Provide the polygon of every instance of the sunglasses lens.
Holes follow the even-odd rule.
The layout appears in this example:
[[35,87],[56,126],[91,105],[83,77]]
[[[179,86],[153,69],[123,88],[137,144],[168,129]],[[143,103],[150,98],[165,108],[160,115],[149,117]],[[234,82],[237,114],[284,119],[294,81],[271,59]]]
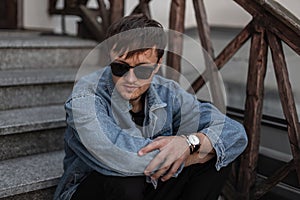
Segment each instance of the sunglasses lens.
[[151,75],[154,69],[154,67],[152,66],[136,66],[134,69],[135,76],[140,79],[146,79],[150,78]]
[[120,77],[121,77],[126,73],[128,72],[130,67],[125,64],[121,63],[114,62],[110,64],[113,75]]

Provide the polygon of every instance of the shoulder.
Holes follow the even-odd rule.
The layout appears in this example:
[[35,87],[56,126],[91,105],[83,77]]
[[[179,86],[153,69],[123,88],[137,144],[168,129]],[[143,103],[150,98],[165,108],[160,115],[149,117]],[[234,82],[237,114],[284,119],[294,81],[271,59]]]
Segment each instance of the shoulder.
[[109,75],[109,71],[108,67],[105,67],[84,76],[83,76],[76,81],[75,81],[73,89],[71,94],[69,98],[67,99],[69,100],[80,97],[87,96],[92,96],[97,94],[97,91],[103,91],[106,86]]

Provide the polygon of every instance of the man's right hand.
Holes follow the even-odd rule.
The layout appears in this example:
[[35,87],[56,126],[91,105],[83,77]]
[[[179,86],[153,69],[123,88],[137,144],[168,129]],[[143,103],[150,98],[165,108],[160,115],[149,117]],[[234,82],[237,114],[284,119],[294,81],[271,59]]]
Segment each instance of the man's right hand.
[[160,180],[165,181],[169,179],[176,173],[179,168],[186,160],[189,156],[190,152],[189,147],[187,143],[185,138],[180,136],[163,136],[156,138],[153,142],[149,144],[138,152],[138,155],[142,156],[154,150],[159,149],[160,151],[149,164],[146,168],[144,174],[156,180],[162,177]]

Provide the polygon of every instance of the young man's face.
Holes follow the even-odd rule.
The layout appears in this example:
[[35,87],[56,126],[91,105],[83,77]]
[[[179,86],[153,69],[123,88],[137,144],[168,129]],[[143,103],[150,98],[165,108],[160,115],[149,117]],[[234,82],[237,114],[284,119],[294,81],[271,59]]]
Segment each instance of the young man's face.
[[[129,69],[129,71],[122,76],[118,76],[113,73],[112,74],[113,81],[117,90],[121,95],[125,99],[130,101],[139,100],[143,93],[145,93],[150,86],[150,84],[154,75],[158,70],[160,66],[157,63],[157,55],[155,49],[150,49],[142,53],[138,54],[126,59],[126,54],[121,57],[116,57],[113,62],[127,65],[134,67]],[[119,69],[123,67],[121,66],[115,65],[115,68]]]

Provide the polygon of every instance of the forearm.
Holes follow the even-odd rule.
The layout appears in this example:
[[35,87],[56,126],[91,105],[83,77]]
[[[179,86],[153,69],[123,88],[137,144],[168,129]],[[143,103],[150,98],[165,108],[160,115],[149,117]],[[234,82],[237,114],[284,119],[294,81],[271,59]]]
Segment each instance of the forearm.
[[[72,127],[72,132],[75,137],[69,137],[73,139],[68,141],[70,146],[77,154],[82,160],[89,155],[89,159],[95,166],[99,166],[122,175],[142,175],[145,168],[157,153],[158,151],[152,152],[142,157],[138,156],[137,152],[152,141],[148,138],[145,138],[136,134],[136,136],[132,135],[128,132],[120,127],[114,122],[112,117],[107,114],[105,108],[102,104],[101,99],[94,96],[89,95],[79,98],[73,98],[72,101],[66,104],[67,120],[68,127]],[[98,109],[96,113],[94,109],[93,104],[96,103]]]

